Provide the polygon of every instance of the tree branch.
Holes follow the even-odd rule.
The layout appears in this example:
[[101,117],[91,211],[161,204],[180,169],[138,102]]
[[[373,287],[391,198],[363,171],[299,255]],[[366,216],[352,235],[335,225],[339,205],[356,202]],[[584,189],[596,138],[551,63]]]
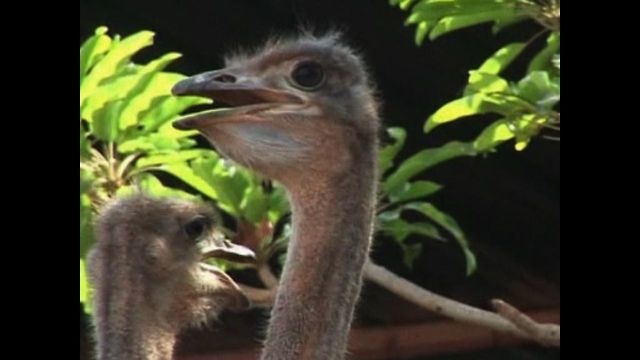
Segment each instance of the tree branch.
[[365,278],[383,287],[397,295],[423,308],[456,320],[489,328],[498,331],[533,340],[543,345],[550,346],[560,346],[560,326],[555,324],[539,324],[519,311],[514,307],[500,300],[493,300],[492,303],[498,312],[498,314],[473,307],[447,298],[424,289],[409,281],[404,279],[384,268],[369,261],[365,266],[364,273]]
[[[469,323],[534,341],[545,346],[560,346],[560,326],[556,324],[540,324],[502,300],[493,299],[492,304],[498,313],[495,313],[470,306],[431,292],[403,278],[380,266],[368,261],[364,269],[364,278],[373,282],[408,301],[426,309],[461,322]],[[275,281],[274,286],[269,289],[260,289],[244,285],[239,285],[256,307],[269,307],[273,305],[277,291],[277,279],[267,267],[259,272],[261,278],[265,283]]]

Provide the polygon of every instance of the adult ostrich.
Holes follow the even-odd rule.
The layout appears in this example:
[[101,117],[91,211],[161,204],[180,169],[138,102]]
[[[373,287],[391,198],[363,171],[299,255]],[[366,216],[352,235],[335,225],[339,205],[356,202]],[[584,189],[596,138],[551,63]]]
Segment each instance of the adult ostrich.
[[227,109],[207,111],[181,119],[174,124],[179,129],[197,129],[224,155],[239,163],[281,183],[287,190],[292,206],[293,231],[280,284],[268,329],[262,360],[313,360],[342,359],[345,354],[349,329],[361,287],[363,267],[368,256],[373,227],[376,198],[378,136],[380,121],[372,84],[360,58],[335,35],[321,37],[304,36],[297,38],[271,41],[254,53],[234,56],[228,60],[224,69],[193,76],[176,84],[172,93],[181,96],[192,95],[208,97],[232,107]]

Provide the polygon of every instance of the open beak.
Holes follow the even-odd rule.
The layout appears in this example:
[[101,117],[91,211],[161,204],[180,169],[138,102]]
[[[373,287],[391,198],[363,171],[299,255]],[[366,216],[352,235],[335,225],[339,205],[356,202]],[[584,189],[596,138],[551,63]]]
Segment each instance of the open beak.
[[201,130],[212,122],[224,118],[228,120],[236,119],[260,112],[282,104],[303,104],[303,99],[294,93],[272,88],[263,84],[260,78],[242,75],[242,70],[223,69],[193,76],[178,82],[172,89],[172,93],[176,96],[195,96],[206,97],[230,106],[232,108],[211,110],[188,116],[175,122],[173,127],[183,130]]
[[227,274],[223,271],[212,265],[201,263],[201,269],[211,274],[216,277],[217,283],[212,294],[218,297],[222,296],[229,301],[224,306],[234,311],[239,311],[246,310],[251,307],[251,301],[236,282]]
[[235,244],[225,239],[218,239],[214,241],[207,241],[207,243],[200,248],[203,260],[211,258],[217,258],[227,260],[231,262],[242,263],[255,263],[256,259],[255,253],[247,247]]
[[[248,309],[251,305],[249,298],[244,293],[239,286],[230,276],[220,269],[201,261],[200,265],[201,269],[211,274],[217,278],[218,282],[213,294],[217,296],[222,296],[228,299],[226,307],[234,311],[240,311]],[[213,235],[208,238],[205,244],[200,247],[201,256],[203,261],[210,258],[218,258],[240,263],[254,263],[256,259],[254,252],[247,248],[233,243],[227,240],[218,238]]]

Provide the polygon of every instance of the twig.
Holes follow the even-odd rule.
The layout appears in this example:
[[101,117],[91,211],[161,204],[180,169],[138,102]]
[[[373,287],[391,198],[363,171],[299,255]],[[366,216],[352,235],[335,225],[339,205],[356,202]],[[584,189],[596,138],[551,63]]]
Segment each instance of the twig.
[[553,324],[540,324],[536,322],[528,316],[509,304],[499,299],[493,299],[491,302],[498,314],[510,322],[529,335],[529,337],[536,340],[544,345],[551,346],[560,346],[560,326]]
[[499,312],[498,314],[473,307],[447,298],[424,289],[378,265],[369,262],[365,265],[364,277],[387,289],[397,295],[413,303],[426,309],[459,321],[473,324],[536,341],[541,344],[548,346],[560,346],[560,326],[555,324],[540,324],[529,318],[513,307],[500,300],[494,300],[493,304]]

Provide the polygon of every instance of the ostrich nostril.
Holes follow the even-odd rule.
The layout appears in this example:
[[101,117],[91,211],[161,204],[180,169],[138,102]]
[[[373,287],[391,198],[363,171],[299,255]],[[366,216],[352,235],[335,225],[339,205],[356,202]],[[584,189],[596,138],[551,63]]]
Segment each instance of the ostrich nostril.
[[216,76],[213,80],[218,82],[227,83],[235,83],[236,81],[236,77],[232,75],[226,74],[221,74],[223,75]]

